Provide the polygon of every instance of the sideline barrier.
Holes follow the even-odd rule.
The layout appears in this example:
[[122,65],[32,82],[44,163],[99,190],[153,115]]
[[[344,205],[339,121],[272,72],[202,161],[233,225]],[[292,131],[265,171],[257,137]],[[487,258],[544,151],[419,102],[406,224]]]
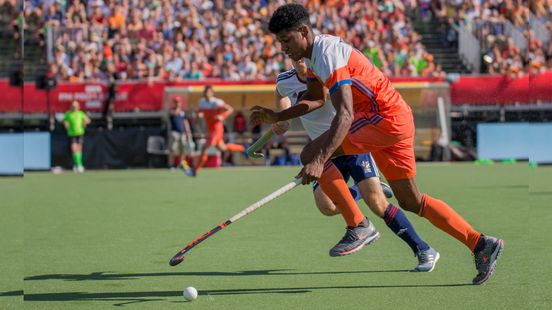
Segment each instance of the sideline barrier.
[[477,151],[479,160],[528,160],[532,163],[552,163],[552,139],[549,138],[552,131],[552,123],[479,123],[477,130]]
[[9,133],[7,134],[0,134],[0,175],[4,175],[23,176],[23,156],[24,152],[23,147],[23,133]]
[[24,170],[49,170],[51,167],[51,159],[50,136],[50,132],[30,132],[26,133],[0,133],[0,175],[23,175]]

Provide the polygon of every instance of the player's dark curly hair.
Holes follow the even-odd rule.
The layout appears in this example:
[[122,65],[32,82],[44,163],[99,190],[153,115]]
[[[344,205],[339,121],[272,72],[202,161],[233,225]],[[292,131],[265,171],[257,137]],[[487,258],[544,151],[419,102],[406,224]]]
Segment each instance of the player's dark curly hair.
[[270,32],[276,34],[282,31],[296,30],[299,26],[304,25],[310,26],[309,17],[307,9],[303,5],[292,3],[281,6],[275,11],[270,19],[268,28]]

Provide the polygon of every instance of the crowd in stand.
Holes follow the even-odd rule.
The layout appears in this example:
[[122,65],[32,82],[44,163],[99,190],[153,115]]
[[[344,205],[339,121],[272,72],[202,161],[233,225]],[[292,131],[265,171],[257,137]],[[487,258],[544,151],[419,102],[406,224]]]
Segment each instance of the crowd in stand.
[[[24,13],[28,37],[43,45],[51,33],[53,50],[50,56],[50,72],[60,79],[69,81],[126,79],[171,80],[195,80],[209,78],[232,80],[253,80],[274,79],[277,74],[290,68],[291,64],[281,52],[279,45],[266,30],[266,23],[273,11],[285,1],[249,0],[240,1],[222,0],[25,0]],[[348,0],[304,0],[311,13],[311,22],[317,33],[327,33],[340,36],[360,50],[388,76],[408,76],[441,77],[445,74],[421,42],[421,37],[413,29],[411,21],[405,14],[416,6],[423,17],[436,18],[442,22],[444,41],[450,44],[457,44],[457,26],[469,27],[482,43],[485,72],[518,75],[526,72],[537,73],[552,67],[552,40],[542,43],[526,25],[530,13],[550,27],[551,5],[549,0]],[[506,33],[504,24],[506,20],[522,32],[527,41],[527,47],[521,50]],[[14,29],[18,29],[16,0],[0,0],[1,16],[11,16]]]
[[[548,42],[539,39],[529,25],[529,19],[534,18],[547,27],[549,37],[552,32],[552,1],[546,0],[420,0],[421,12],[430,12],[444,24],[450,25],[449,29],[452,33],[456,27],[465,27],[472,32],[481,43],[484,71],[493,74],[503,74],[516,77],[526,73],[536,74],[552,69],[552,39],[546,38]],[[514,43],[512,31],[520,33],[522,40],[526,42],[524,47]]]
[[[51,70],[61,79],[70,81],[115,79],[184,80],[194,80],[208,78],[218,78],[228,80],[245,80],[274,79],[277,74],[290,68],[291,64],[281,52],[279,45],[266,30],[267,21],[274,10],[286,1],[247,0],[241,1],[207,0],[27,0],[25,8],[27,27],[42,40],[46,40],[48,30],[53,34],[53,50]],[[445,76],[443,72],[420,42],[420,37],[412,28],[411,21],[404,15],[407,9],[416,3],[412,0],[360,1],[350,0],[318,1],[303,1],[312,13],[311,22],[318,33],[327,33],[342,36],[365,54],[385,73],[392,76]],[[0,4],[13,2],[12,0],[0,0]]]

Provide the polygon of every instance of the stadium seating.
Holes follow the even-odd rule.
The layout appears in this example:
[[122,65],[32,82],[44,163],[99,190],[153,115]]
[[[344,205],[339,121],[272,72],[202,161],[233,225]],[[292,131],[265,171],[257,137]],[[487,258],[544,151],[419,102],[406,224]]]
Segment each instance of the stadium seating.
[[[284,56],[272,36],[266,33],[266,23],[270,14],[284,1],[237,1],[234,8],[229,2],[193,1],[111,1],[95,0],[83,1],[75,0],[61,3],[57,1],[30,1],[24,13],[36,37],[44,39],[49,31],[53,37],[53,64],[49,71],[61,80],[83,81],[143,79],[154,80],[193,80],[211,78],[230,80],[255,80],[274,79],[279,72],[290,68],[290,62]],[[424,47],[405,12],[410,8],[401,1],[372,1],[348,1],[346,6],[338,5],[343,1],[305,1],[306,5],[312,13],[311,21],[318,32],[342,36],[365,54],[388,75],[399,76],[444,76],[444,73]]]
[[[519,77],[526,73],[537,74],[541,73],[552,68],[552,42],[551,38],[552,28],[550,2],[541,0],[531,1],[515,1],[511,0],[499,1],[489,1],[467,0],[456,1],[436,0],[418,0],[420,14],[424,16],[428,22],[432,19],[436,19],[445,24],[452,34],[460,27],[464,27],[473,33],[480,43],[483,63],[482,71],[486,73],[508,75],[513,78]],[[452,35],[448,32],[443,33],[445,42]]]

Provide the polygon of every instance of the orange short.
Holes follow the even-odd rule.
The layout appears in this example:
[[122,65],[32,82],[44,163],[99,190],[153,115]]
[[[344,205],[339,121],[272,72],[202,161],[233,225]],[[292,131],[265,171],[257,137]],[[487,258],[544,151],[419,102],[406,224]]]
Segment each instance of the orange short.
[[206,143],[209,146],[214,146],[218,145],[222,142],[224,141],[224,127],[222,126],[216,126],[214,127],[209,129],[208,133],[209,132]]
[[415,130],[412,113],[410,112],[384,118],[381,115],[368,112],[360,112],[355,114],[355,118],[347,136],[343,142],[341,147],[345,154],[360,154],[370,152],[372,155],[379,169],[388,180],[395,180],[413,178],[416,174],[416,167],[414,151],[414,134]]

